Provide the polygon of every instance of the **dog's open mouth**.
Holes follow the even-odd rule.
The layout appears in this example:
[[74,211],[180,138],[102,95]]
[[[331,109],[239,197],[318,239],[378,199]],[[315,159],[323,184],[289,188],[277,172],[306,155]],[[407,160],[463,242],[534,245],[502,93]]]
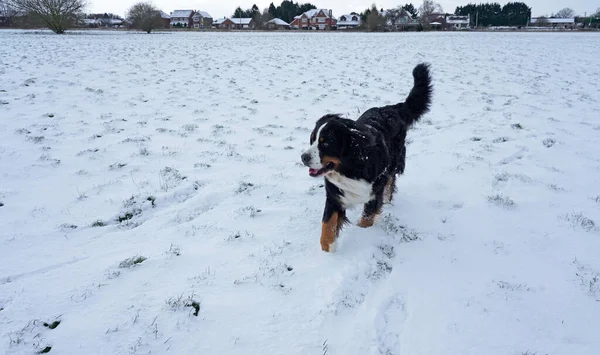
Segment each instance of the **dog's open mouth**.
[[319,177],[334,169],[335,165],[333,162],[329,162],[329,163],[325,165],[326,166],[320,169],[315,169],[309,168],[309,175],[312,177]]

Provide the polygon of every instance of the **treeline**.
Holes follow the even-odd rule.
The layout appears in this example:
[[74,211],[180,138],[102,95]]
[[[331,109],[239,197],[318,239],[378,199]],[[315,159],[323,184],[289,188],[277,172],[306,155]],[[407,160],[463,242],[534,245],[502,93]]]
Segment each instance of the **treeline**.
[[[401,10],[404,10],[411,15],[412,18],[415,19],[419,18],[419,12],[411,2],[406,4],[392,9],[387,10],[388,14],[400,14]],[[377,15],[381,14],[385,11],[382,7],[381,10],[377,10],[375,3],[372,7],[367,9],[360,13],[361,21],[364,23],[368,22],[369,18],[373,14],[377,14]]]
[[306,3],[302,4],[291,1],[285,0],[279,6],[275,7],[273,3],[269,4],[268,13],[274,18],[279,18],[289,23],[293,21],[295,16],[301,15],[303,13],[312,9],[316,9],[317,7],[310,3]]
[[284,0],[277,8],[274,3],[270,3],[269,7],[265,9],[261,12],[255,3],[251,8],[244,10],[240,7],[236,8],[232,16],[235,18],[252,18],[256,20],[269,20],[275,18],[279,18],[289,23],[293,21],[295,16],[297,16],[309,10],[318,8],[316,6],[310,3],[306,3],[302,4],[287,0]]
[[522,2],[510,2],[503,6],[498,3],[469,4],[465,6],[458,6],[455,11],[455,15],[470,15],[471,26],[526,26],[531,16],[531,7]]
[[85,17],[87,19],[117,19],[122,20],[124,19],[120,16],[112,13],[88,13],[90,14],[86,14]]

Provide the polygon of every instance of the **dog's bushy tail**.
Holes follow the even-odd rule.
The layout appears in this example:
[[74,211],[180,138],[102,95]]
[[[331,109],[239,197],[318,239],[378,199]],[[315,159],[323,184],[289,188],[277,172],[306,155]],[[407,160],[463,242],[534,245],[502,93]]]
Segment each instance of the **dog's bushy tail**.
[[414,85],[404,103],[404,108],[409,116],[405,118],[408,126],[419,120],[420,117],[429,111],[433,87],[431,83],[431,77],[429,71],[429,64],[423,63],[419,63],[413,70]]

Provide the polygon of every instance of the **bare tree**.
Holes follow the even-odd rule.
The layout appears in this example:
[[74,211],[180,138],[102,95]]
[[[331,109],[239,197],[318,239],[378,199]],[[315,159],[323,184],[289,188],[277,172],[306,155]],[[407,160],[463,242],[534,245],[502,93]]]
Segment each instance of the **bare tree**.
[[423,4],[419,7],[419,11],[421,18],[422,23],[429,24],[430,19],[431,15],[438,13],[443,13],[443,9],[441,5],[437,3],[432,0],[423,0]]
[[9,0],[0,0],[0,26],[11,26],[13,22],[14,17],[16,16],[17,12],[11,5],[8,1]]
[[132,24],[134,28],[140,29],[150,34],[153,29],[161,26],[162,17],[160,11],[151,4],[149,3],[140,2],[135,4],[129,9],[127,17]]
[[272,14],[270,13],[268,8],[265,8],[262,13],[262,14],[259,12],[255,12],[253,18],[256,24],[256,29],[263,29],[267,28],[267,27],[266,23],[274,18]]
[[8,0],[10,5],[15,9],[25,12],[40,20],[50,29],[57,34],[64,34],[66,30],[74,26],[83,16],[83,10],[86,5],[86,0]]
[[594,17],[600,17],[600,7],[596,10],[595,14],[591,15]]
[[389,22],[394,29],[396,28],[398,20],[399,20],[404,13],[405,11],[401,6],[395,7],[397,8],[387,10],[386,15],[386,17]]
[[559,18],[572,18],[575,16],[575,12],[573,9],[566,7],[556,13],[555,16]]

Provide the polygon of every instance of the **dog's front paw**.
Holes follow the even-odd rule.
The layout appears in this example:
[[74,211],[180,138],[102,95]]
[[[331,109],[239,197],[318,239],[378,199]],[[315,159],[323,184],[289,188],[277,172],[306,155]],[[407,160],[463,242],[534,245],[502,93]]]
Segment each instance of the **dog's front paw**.
[[323,251],[332,253],[336,252],[337,248],[337,241],[334,241],[330,243],[329,242],[321,241],[321,248]]

